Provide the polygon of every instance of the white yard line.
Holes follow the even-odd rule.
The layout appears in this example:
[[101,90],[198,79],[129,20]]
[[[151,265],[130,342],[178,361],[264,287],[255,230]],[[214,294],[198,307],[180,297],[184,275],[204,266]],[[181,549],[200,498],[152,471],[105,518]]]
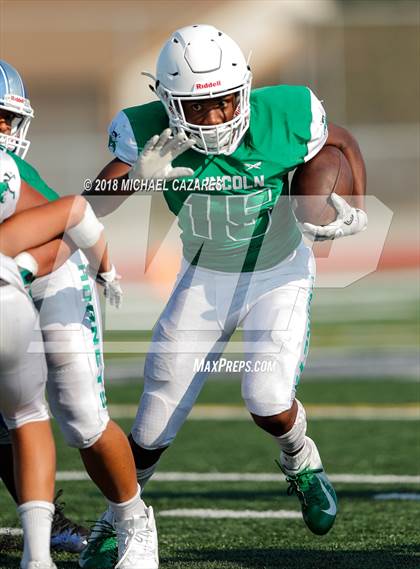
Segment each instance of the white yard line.
[[229,518],[234,519],[299,519],[303,516],[300,512],[287,510],[270,511],[238,510],[210,509],[176,509],[172,510],[166,510],[158,512],[158,515],[164,517],[188,518],[221,519]]
[[[397,405],[354,405],[304,405],[309,419],[358,420],[407,420],[411,421],[420,419],[420,406],[415,404]],[[237,405],[212,405],[196,405],[192,410],[189,416],[189,420],[251,420],[250,416],[245,407]],[[111,417],[115,419],[134,418],[137,412],[137,405],[109,405],[109,410]]]
[[[159,517],[182,518],[219,519],[301,519],[301,512],[294,510],[278,510],[274,511],[270,510],[265,511],[247,510],[209,509],[195,509],[179,508],[181,509],[164,510],[156,512]],[[383,494],[377,494],[373,496],[373,500],[399,500],[420,501],[420,494],[412,493],[385,493]],[[11,536],[19,536],[23,533],[21,529],[5,527],[0,529],[0,535]]]
[[19,536],[23,534],[23,533],[22,529],[18,528],[11,528],[7,527],[1,528],[0,526],[0,535],[11,536]]
[[[294,510],[278,510],[274,511],[270,510],[265,511],[245,510],[210,509],[190,509],[182,509],[164,510],[157,512],[158,517],[215,519],[301,519],[301,512]],[[341,481],[344,476],[346,481],[359,482],[373,481],[374,478],[376,483],[385,483],[410,479],[410,482],[420,482],[420,477],[412,476],[399,477],[391,475],[383,476],[331,475],[330,479],[334,481]],[[416,493],[397,493],[389,493],[377,494],[373,496],[373,500],[397,500],[420,501],[420,494]],[[57,477],[58,480],[84,480],[88,477],[83,473],[77,472],[60,472]],[[20,528],[0,527],[0,535],[7,536],[21,536],[23,532]],[[180,473],[163,473],[159,476],[156,476],[155,480],[165,480],[178,481]],[[264,475],[252,475],[252,480],[260,479],[264,476],[264,481],[269,480],[280,480],[281,476]],[[232,481],[234,476],[241,480],[248,476],[231,473],[228,480]],[[182,474],[182,480],[192,480],[192,473]],[[194,476],[200,476],[199,480],[203,481],[203,475],[194,474]],[[205,481],[209,481],[209,475],[205,475],[206,479]],[[221,480],[220,475],[218,475],[217,481]]]
[[[172,472],[159,472],[153,477],[152,481],[159,482],[276,482],[283,481],[285,477],[281,474],[261,473],[237,473],[233,472],[225,473]],[[348,484],[390,484],[397,483],[420,484],[420,476],[400,475],[381,475],[359,474],[349,474],[333,474],[329,475],[330,481]],[[88,475],[83,471],[58,471],[56,476],[57,481],[80,481],[89,480]]]
[[389,493],[377,494],[372,497],[376,500],[395,500],[420,501],[420,494],[416,493],[399,493],[393,492],[395,493]]
[[[174,509],[172,510],[164,510],[155,513],[160,517],[183,518],[221,519],[300,519],[303,515],[298,511],[288,510],[266,511],[244,510],[210,509]],[[0,527],[0,536],[21,536],[24,532],[18,528]]]

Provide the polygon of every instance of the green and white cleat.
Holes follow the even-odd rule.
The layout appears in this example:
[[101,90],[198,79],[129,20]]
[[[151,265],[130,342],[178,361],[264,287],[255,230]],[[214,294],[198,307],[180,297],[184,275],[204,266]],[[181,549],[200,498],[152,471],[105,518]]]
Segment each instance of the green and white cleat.
[[334,523],[337,512],[337,498],[333,487],[323,469],[318,469],[312,470],[308,468],[293,476],[286,475],[286,480],[289,484],[288,495],[296,494],[301,504],[303,518],[307,526],[314,534],[321,535],[325,535],[330,530]]
[[113,515],[107,510],[94,525],[85,548],[81,553],[79,559],[79,566],[84,569],[113,569],[118,561],[118,546],[116,532],[113,525]]
[[289,486],[287,491],[288,495],[296,494],[300,502],[304,521],[308,528],[315,534],[320,535],[324,535],[329,532],[333,525],[337,514],[337,497],[335,491],[322,466],[315,443],[307,437],[307,441],[312,448],[310,464],[298,472],[293,474],[285,468],[283,464],[278,463],[281,469],[284,473]]

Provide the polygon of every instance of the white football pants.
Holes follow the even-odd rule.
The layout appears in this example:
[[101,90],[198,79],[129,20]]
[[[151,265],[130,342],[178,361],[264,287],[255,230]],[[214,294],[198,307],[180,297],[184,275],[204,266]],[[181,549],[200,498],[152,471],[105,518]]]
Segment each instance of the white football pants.
[[[39,324],[37,324],[36,343],[39,350],[44,345],[48,367],[47,391],[50,408],[68,444],[78,448],[88,448],[98,440],[107,426],[109,420],[104,387],[104,368],[102,348],[102,336],[100,307],[95,282],[87,273],[87,260],[81,252],[77,250],[68,261],[53,273],[35,280],[31,288],[32,295],[39,312]],[[38,367],[34,365],[29,371],[28,381],[35,386],[34,376],[38,377],[37,381],[41,381],[43,393],[47,377],[38,371]],[[0,444],[10,444],[10,438],[0,422]]]
[[101,436],[109,420],[104,388],[104,370],[100,306],[95,282],[88,273],[87,260],[81,251],[77,251],[60,268],[49,275],[36,279],[32,285],[31,292],[38,310],[48,368],[47,392],[50,408],[68,444],[77,448],[87,448],[93,445]]
[[[44,390],[46,378],[46,369],[44,353],[31,353],[31,344],[42,342],[41,335],[36,325],[38,315],[29,296],[23,289],[11,284],[0,286],[0,412],[8,429],[15,429],[31,422],[49,420],[49,415],[44,396]],[[4,423],[0,429],[0,444],[9,442],[4,432]]]
[[311,249],[302,242],[297,249],[287,258],[272,269],[241,274],[214,271],[189,265],[184,261],[174,289],[168,303],[154,329],[151,347],[145,362],[145,384],[132,434],[136,443],[147,450],[168,446],[172,442],[192,407],[209,373],[207,368],[219,359],[233,332],[240,326],[243,330],[244,354],[240,356],[249,364],[242,378],[242,396],[250,413],[261,416],[271,416],[289,409],[295,396],[295,390],[305,363],[310,337],[310,306],[315,275],[315,263]]

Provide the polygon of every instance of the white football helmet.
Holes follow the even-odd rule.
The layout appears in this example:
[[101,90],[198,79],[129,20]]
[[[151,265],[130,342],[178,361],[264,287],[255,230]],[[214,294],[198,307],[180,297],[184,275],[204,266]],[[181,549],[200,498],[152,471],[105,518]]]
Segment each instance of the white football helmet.
[[33,110],[27,97],[25,88],[22,80],[19,74],[14,67],[0,59],[0,108],[13,113],[15,116],[12,120],[10,135],[0,133],[0,146],[9,150],[24,158],[30,146],[30,141],[25,138],[31,121],[34,115]]
[[[183,132],[195,141],[194,150],[206,154],[230,154],[234,152],[249,126],[250,106],[250,95],[252,75],[249,67],[240,48],[229,36],[209,25],[193,25],[176,30],[163,47],[158,58],[156,76],[148,75],[155,80],[155,91],[168,113],[170,126],[177,132]],[[237,95],[235,114],[233,119],[220,125],[210,126],[197,125],[187,122],[182,104],[184,100],[200,100],[221,97],[232,93]]]

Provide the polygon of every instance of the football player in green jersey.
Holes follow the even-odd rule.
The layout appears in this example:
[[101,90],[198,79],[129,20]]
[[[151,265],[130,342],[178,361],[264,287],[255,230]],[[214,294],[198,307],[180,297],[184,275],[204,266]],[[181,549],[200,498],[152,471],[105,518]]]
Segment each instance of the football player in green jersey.
[[[308,87],[281,85],[251,90],[251,71],[239,47],[227,35],[211,26],[195,25],[177,30],[164,45],[159,57],[152,87],[160,101],[129,108],[118,113],[109,127],[109,147],[115,158],[98,174],[100,179],[117,179],[125,191],[139,181],[163,180],[163,195],[171,211],[177,216],[183,245],[183,261],[174,290],[154,330],[152,344],[146,359],[144,390],[130,440],[142,489],[154,472],[161,453],[171,444],[193,405],[213,363],[219,359],[228,340],[239,325],[243,330],[246,357],[253,365],[243,373],[242,396],[255,423],[272,436],[280,448],[279,464],[286,476],[291,491],[299,498],[305,523],[315,534],[325,534],[332,528],[337,512],[337,496],[324,470],[317,447],[307,435],[306,411],[295,395],[308,351],[310,332],[310,308],[315,272],[312,250],[304,243],[288,198],[288,172],[315,156],[325,144],[337,146],[346,156],[353,172],[354,190],[360,201],[360,209],[352,208],[338,195],[334,203],[346,214],[327,227],[306,226],[315,238],[335,238],[363,231],[368,219],[362,208],[366,182],[365,165],[356,140],[344,129],[328,122],[322,104]],[[96,212],[104,216],[126,198],[114,196],[94,203]],[[259,360],[268,360],[270,371],[260,372]],[[81,566],[85,566],[90,555],[89,546],[82,555]],[[100,537],[97,533],[96,554]]]

